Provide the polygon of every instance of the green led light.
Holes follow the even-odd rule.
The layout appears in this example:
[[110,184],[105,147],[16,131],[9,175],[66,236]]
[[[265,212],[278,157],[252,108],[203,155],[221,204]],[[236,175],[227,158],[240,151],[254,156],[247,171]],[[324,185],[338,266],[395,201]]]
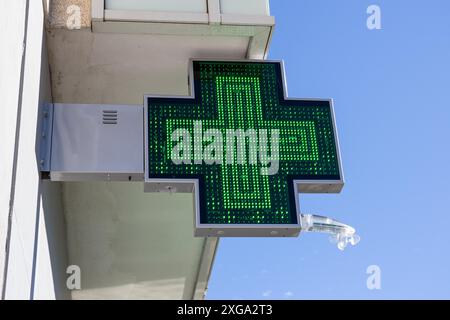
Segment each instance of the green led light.
[[[201,180],[200,201],[200,212],[201,224],[297,224],[294,200],[295,193],[289,187],[293,180],[341,180],[336,148],[331,107],[329,101],[285,100],[283,96],[281,69],[279,63],[265,62],[206,62],[196,61],[193,66],[194,72],[195,99],[181,98],[148,98],[148,178],[197,178]],[[261,174],[268,163],[262,160],[275,153],[269,141],[279,133],[278,159],[272,157],[271,161],[279,160],[277,173],[268,175]],[[245,134],[241,141],[226,132],[240,132]],[[173,133],[183,129],[185,134],[174,139]],[[173,152],[181,142],[183,146],[180,153]],[[215,142],[224,148],[213,148]],[[247,160],[241,164],[239,156]],[[257,157],[253,157],[252,150],[257,152]],[[205,158],[205,150],[211,150]]]

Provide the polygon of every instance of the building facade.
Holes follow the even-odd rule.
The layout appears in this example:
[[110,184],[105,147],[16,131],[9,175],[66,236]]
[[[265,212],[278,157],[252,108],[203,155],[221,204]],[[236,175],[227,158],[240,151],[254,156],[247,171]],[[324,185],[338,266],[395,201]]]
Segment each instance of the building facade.
[[188,65],[190,59],[266,59],[275,20],[270,14],[267,0],[152,0],[144,1],[102,0],[22,0],[0,2],[0,34],[2,46],[0,53],[0,91],[2,96],[0,128],[0,285],[4,299],[204,299],[218,244],[218,238],[197,238],[193,237],[192,195],[180,193],[144,193],[143,182],[79,181],[54,182],[41,174],[43,130],[47,105],[58,103],[71,104],[142,105],[144,94],[188,95]]

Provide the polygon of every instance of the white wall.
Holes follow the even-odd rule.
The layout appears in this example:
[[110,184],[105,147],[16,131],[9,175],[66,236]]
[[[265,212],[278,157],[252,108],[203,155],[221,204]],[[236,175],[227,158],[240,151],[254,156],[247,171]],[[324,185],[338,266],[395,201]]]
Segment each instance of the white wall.
[[2,114],[0,118],[0,220],[0,288],[3,288],[3,274],[5,258],[4,246],[7,234],[10,194],[13,166],[14,151],[18,96],[21,65],[22,40],[24,31],[23,24],[25,13],[25,1],[0,1],[0,41],[2,49],[0,52],[0,95],[2,99],[0,106],[0,110]]
[[[1,286],[5,288],[5,299],[15,299],[46,298],[65,297],[65,291],[62,286],[64,277],[61,271],[65,266],[64,224],[62,219],[57,219],[58,215],[63,216],[60,193],[58,185],[49,186],[41,182],[39,174],[36,143],[36,135],[38,127],[39,108],[45,101],[51,101],[51,95],[45,44],[43,40],[43,5],[41,1],[30,0],[29,4],[25,58],[23,68],[23,87],[20,81],[21,74],[22,46],[24,31],[26,1],[1,1],[0,6],[0,30],[2,49],[0,53],[0,95],[5,103],[1,105],[0,130],[0,171],[0,257],[1,277],[3,273],[5,257],[8,257],[6,277]],[[12,214],[9,244],[9,255],[4,249],[7,242],[8,216],[10,205],[12,206]],[[48,240],[48,234],[64,245],[58,247]],[[22,101],[18,109],[20,91],[22,91]]]

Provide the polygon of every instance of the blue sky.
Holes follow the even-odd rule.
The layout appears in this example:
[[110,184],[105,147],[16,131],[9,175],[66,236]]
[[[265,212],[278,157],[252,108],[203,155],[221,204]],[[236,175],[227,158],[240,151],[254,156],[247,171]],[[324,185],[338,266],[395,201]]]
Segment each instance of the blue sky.
[[[342,193],[337,195],[300,195],[301,212],[327,215],[354,226],[362,238],[361,243],[342,252],[329,242],[327,235],[304,233],[299,238],[279,239],[225,238],[221,240],[209,286],[207,299],[450,299],[450,98],[450,0],[415,1],[397,0],[372,1],[358,0],[272,0],[271,13],[276,17],[276,27],[271,44],[269,59],[284,59],[289,93],[292,98],[311,97],[334,99],[346,184]],[[367,30],[367,6],[377,4],[381,7],[382,30]],[[381,290],[368,290],[366,268],[377,264],[381,269]]]

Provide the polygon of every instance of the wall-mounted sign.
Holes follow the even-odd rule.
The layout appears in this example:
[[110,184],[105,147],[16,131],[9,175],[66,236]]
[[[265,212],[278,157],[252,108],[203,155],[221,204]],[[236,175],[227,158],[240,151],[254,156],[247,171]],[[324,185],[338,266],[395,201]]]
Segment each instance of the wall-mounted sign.
[[242,61],[192,61],[191,66],[191,97],[171,97],[145,96],[145,173],[146,191],[194,192],[195,208],[195,235],[201,236],[297,236],[300,229],[298,199],[298,192],[323,193],[341,191],[343,181],[332,100],[308,99],[286,99],[283,67],[280,62]]

